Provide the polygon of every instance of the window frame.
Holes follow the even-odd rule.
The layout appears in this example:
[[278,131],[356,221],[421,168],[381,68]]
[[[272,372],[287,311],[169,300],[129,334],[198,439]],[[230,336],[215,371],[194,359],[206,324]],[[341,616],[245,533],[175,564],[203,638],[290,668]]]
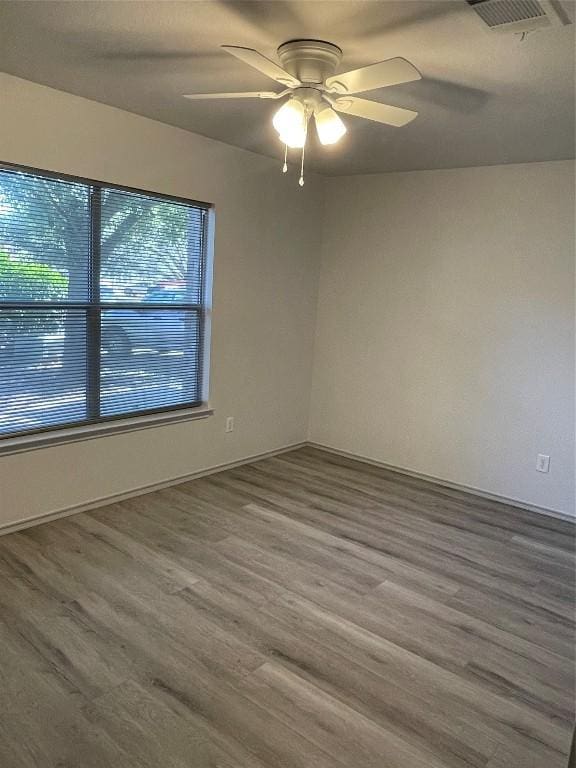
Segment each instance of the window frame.
[[[208,401],[214,223],[214,204],[168,194],[8,162],[0,161],[0,170],[20,172],[45,178],[83,184],[89,187],[89,223],[88,294],[85,301],[3,301],[0,297],[0,310],[35,309],[79,310],[86,314],[86,419],[0,435],[0,454],[15,452],[135,430],[192,419],[205,418],[213,413]],[[100,295],[100,240],[101,202],[102,190],[117,190],[196,208],[202,210],[201,275],[200,303],[124,302],[102,302]],[[103,310],[137,310],[184,311],[196,313],[199,324],[199,342],[197,382],[200,399],[192,402],[109,415],[100,414],[101,376],[100,345]],[[97,412],[97,416],[88,416]]]

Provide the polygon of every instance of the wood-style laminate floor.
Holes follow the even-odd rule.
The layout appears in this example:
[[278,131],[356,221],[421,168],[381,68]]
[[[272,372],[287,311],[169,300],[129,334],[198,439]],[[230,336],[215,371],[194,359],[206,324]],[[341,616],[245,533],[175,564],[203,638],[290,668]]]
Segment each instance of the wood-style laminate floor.
[[0,766],[11,768],[565,768],[574,716],[573,529],[572,525],[307,448],[0,538]]

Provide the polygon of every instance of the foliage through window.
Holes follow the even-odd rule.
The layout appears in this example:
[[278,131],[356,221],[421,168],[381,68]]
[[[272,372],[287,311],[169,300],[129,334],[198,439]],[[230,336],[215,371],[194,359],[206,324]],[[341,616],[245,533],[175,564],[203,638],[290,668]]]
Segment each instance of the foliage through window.
[[113,418],[199,406],[202,399],[202,368],[206,305],[205,301],[207,206],[171,198],[0,165],[0,437],[103,421]]

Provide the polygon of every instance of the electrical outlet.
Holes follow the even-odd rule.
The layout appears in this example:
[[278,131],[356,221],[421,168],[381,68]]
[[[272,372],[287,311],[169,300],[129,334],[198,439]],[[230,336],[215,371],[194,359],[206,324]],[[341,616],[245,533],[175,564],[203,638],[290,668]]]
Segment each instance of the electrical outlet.
[[536,464],[536,470],[540,472],[547,473],[549,472],[550,462],[550,455],[538,454]]
[[226,418],[225,427],[225,433],[229,433],[234,431],[234,416],[230,416]]

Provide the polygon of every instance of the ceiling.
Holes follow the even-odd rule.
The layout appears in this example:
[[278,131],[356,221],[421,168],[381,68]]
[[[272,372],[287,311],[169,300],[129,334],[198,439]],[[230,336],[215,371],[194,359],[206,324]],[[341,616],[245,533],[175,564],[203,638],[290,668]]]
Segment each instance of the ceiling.
[[[70,2],[3,0],[0,4],[0,69],[11,74],[114,106],[279,159],[283,153],[270,120],[279,103],[262,100],[190,102],[181,94],[205,91],[274,90],[274,83],[218,48],[222,43],[251,47],[274,59],[278,45],[293,38],[317,38],[335,43],[344,50],[341,71],[397,56],[408,58],[423,73],[423,80],[361,95],[421,112],[417,119],[404,128],[392,128],[345,115],[349,131],[338,145],[323,148],[313,139],[307,163],[321,173],[332,175],[471,166],[572,158],[574,154],[574,24],[532,33],[522,42],[518,36],[490,32],[464,0],[386,0],[285,2],[281,0],[160,2],[74,0]],[[566,14],[574,20],[574,2],[561,3]]]

